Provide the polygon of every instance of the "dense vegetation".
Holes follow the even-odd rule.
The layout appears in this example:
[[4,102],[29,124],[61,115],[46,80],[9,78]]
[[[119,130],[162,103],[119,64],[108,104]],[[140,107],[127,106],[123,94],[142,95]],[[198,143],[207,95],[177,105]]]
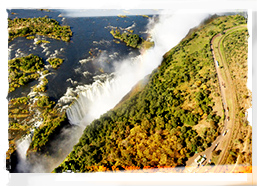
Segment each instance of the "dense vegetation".
[[56,68],[62,64],[63,63],[63,59],[57,58],[52,58],[48,59],[48,61],[52,67],[52,68]]
[[211,52],[210,51],[210,40],[215,34],[223,31],[223,26],[216,26],[217,22],[222,25],[228,28],[238,24],[237,18],[242,16],[233,16],[219,17],[202,26],[198,29],[194,29],[184,40],[165,55],[162,64],[150,75],[148,84],[136,91],[132,91],[126,99],[114,109],[101,116],[99,119],[93,121],[85,130],[77,145],[75,145],[73,150],[60,166],[55,169],[54,172],[60,172],[68,170],[84,172],[129,169],[133,167],[139,168],[165,166],[177,166],[185,164],[186,160],[198,152],[204,151],[213,141],[219,134],[220,128],[223,123],[221,119],[223,115],[216,74]]
[[[8,166],[14,166],[16,165],[11,163],[16,161],[15,155],[16,147],[15,143],[20,139],[31,132],[32,128],[36,129],[35,130],[31,145],[32,145],[29,150],[29,154],[32,152],[47,152],[48,150],[46,147],[47,142],[55,135],[57,131],[61,129],[67,121],[66,117],[65,112],[60,112],[54,107],[56,103],[52,101],[46,96],[38,96],[34,98],[26,97],[20,97],[10,100],[8,105],[8,109],[9,127],[8,131],[9,137],[9,148],[6,154],[7,165],[8,169],[13,169]],[[17,58],[10,61],[10,66],[12,70],[10,74],[12,75],[16,73],[20,69],[25,70],[24,74],[21,78],[31,77],[32,75],[36,76],[32,73],[36,70],[40,70],[40,75],[45,75],[49,73],[48,69],[43,71],[43,64],[42,59],[37,56],[31,55],[21,58]],[[45,92],[48,81],[46,77],[40,77],[39,80],[39,84],[32,87],[34,92]],[[37,122],[42,122],[39,128],[34,128],[34,124]],[[32,68],[25,66],[29,64],[34,64]],[[37,78],[39,77],[39,73],[35,73]],[[19,83],[22,81],[18,79]],[[33,101],[36,99],[38,101]],[[12,79],[13,81],[16,79]]]
[[17,88],[21,86],[30,82],[31,81],[39,78],[39,74],[38,71],[42,71],[44,68],[44,63],[42,59],[42,58],[39,57],[32,54],[29,55],[29,56],[18,58],[13,59],[8,61],[9,81],[9,92],[11,92],[15,90]]
[[[28,134],[29,134],[35,122],[42,120],[44,125],[48,127],[47,133],[43,133],[41,128],[35,130],[36,138],[42,141],[38,146],[38,141],[33,141],[34,148],[39,151],[41,146],[43,146],[55,132],[59,128],[60,128],[64,125],[60,126],[66,118],[65,114],[58,111],[53,106],[55,103],[49,100],[49,98],[45,96],[40,96],[36,102],[33,102],[33,99],[29,97],[20,97],[10,100],[8,105],[8,109],[9,127],[8,131],[9,137],[9,148],[6,154],[7,166],[11,165],[11,161],[16,161],[14,160],[10,160],[16,149],[15,142],[23,137]],[[34,92],[45,92],[48,81],[46,77],[40,77],[40,75],[45,75],[49,73],[49,71],[44,69],[44,61],[39,57],[32,54],[28,56],[13,59],[8,61],[9,73],[9,92],[13,92],[16,88],[26,84],[36,79],[40,79],[39,84],[32,87]],[[42,115],[36,115],[37,111],[44,114]],[[36,135],[40,132],[40,137]]]
[[[30,151],[39,152],[42,148],[49,140],[55,133],[55,131],[62,127],[63,122],[66,121],[66,116],[64,112],[60,113],[56,108],[54,108],[55,103],[46,96],[38,96],[36,102],[34,102],[28,97],[17,98],[10,101],[9,106],[9,131],[15,130],[21,135],[16,135],[15,140],[19,139],[23,135],[31,129],[31,125],[28,126],[27,124],[37,109],[43,115],[37,116],[38,122],[40,119],[44,122],[40,127],[36,129],[31,144]],[[9,72],[10,90],[12,90],[12,87],[18,87],[27,83],[34,77],[39,78],[39,74],[38,71],[42,72],[42,76],[46,74],[50,71],[44,69],[44,65],[43,60],[39,57],[31,54],[31,55],[24,57],[20,58],[16,58],[9,61]],[[45,76],[39,80],[42,82],[32,87],[34,92],[45,92],[48,81]],[[51,58],[49,61],[53,68],[57,68],[57,66],[61,64],[63,60],[59,58]],[[8,154],[15,149],[13,141],[13,144],[9,150]],[[18,81],[18,85],[14,84]],[[32,109],[33,111],[27,111]]]
[[[51,101],[48,96],[37,96],[35,102],[29,97],[23,97],[17,98],[10,100],[9,105],[9,148],[7,152],[7,159],[9,159],[11,154],[15,151],[16,147],[15,146],[15,142],[23,136],[30,133],[35,121],[41,121],[42,123],[35,131],[30,146],[28,155],[32,152],[40,152],[43,150],[47,151],[46,147],[46,143],[55,135],[56,131],[63,127],[65,122],[67,123],[65,112],[60,112],[54,107],[56,102]],[[36,115],[36,111],[40,112],[40,115]]]
[[[9,92],[13,91],[17,88],[39,78],[40,76],[41,71],[43,75],[48,73],[48,70],[44,70],[44,65],[45,65],[42,59],[42,58],[39,57],[32,54],[29,55],[24,57],[19,58],[15,58],[11,60],[8,61],[9,79]],[[47,78],[43,78],[41,83],[40,85],[36,85],[33,87],[33,91],[38,92],[42,92],[46,91],[46,86],[48,82]],[[63,59],[57,58],[51,58],[47,61],[51,64],[52,68],[56,68],[60,66],[63,62]]]
[[[49,41],[43,40],[39,40],[35,43],[37,44],[40,45],[38,44],[45,43],[51,43]],[[30,36],[28,37],[27,38],[27,39],[31,39],[34,38]]]
[[46,91],[46,87],[48,83],[48,81],[45,77],[42,79],[42,83],[39,83],[39,84],[32,87],[33,88],[33,92],[45,92]]
[[134,35],[132,30],[126,31],[125,30],[122,34],[120,30],[116,29],[115,31],[113,30],[110,31],[110,32],[116,40],[117,39],[118,39],[125,43],[127,44],[125,45],[135,48],[142,48],[140,47],[144,44],[145,47],[150,48],[152,45],[153,47],[153,42],[150,42],[145,40],[141,37],[138,36],[140,35],[135,34]]
[[10,100],[8,104],[8,117],[9,121],[8,134],[9,148],[7,152],[6,153],[7,164],[10,164],[13,160],[9,161],[9,160],[16,149],[15,142],[25,135],[29,133],[32,126],[33,126],[33,122],[30,122],[31,119],[33,119],[35,113],[33,109],[31,109],[33,106],[32,102],[30,101],[29,97],[18,97],[20,98],[15,98]]
[[64,122],[67,122],[65,112],[61,113],[57,111],[57,109],[53,107],[55,104],[55,102],[49,100],[49,97],[45,96],[39,96],[37,102],[35,103],[38,107],[42,109],[42,116],[43,122],[37,130],[35,130],[30,146],[28,152],[29,150],[28,156],[32,152],[39,152],[43,150],[46,150],[46,143],[55,135],[56,131],[62,127]]
[[61,26],[56,20],[45,17],[41,17],[37,18],[19,18],[9,19],[8,17],[8,21],[9,41],[10,41],[17,37],[24,37],[37,34],[40,35],[48,36],[50,38],[66,41],[69,41],[71,36],[72,36],[72,32],[69,26]]
[[[231,27],[245,23],[245,19],[241,16],[236,15],[216,18],[198,29],[194,29],[181,43],[165,54],[161,66],[150,75],[148,84],[132,91],[116,108],[106,113],[99,119],[94,121],[85,130],[79,142],[74,149],[61,165],[54,172],[62,172],[66,170],[70,170],[83,172],[128,169],[132,166],[136,168],[166,166],[179,166],[185,164],[186,160],[196,153],[206,149],[218,135],[223,123],[223,111],[221,107],[218,84],[209,43],[213,36]],[[67,121],[65,114],[54,107],[55,103],[46,96],[38,96],[35,103],[28,97],[14,99],[9,102],[9,134],[16,134],[10,137],[10,152],[15,150],[14,141],[23,135],[29,132],[31,128],[29,120],[35,116],[33,111],[38,110],[42,114],[36,119],[44,121],[35,132],[28,151],[28,157],[34,152],[39,152],[47,154],[47,146],[51,140]],[[13,83],[10,90],[30,81],[30,77],[40,77],[35,71],[42,71],[43,67],[41,59],[31,54],[29,58],[18,58],[9,61],[9,78]],[[12,27],[13,37],[9,36],[9,40],[19,36],[27,36],[32,39],[31,33],[25,33],[21,25],[26,19],[20,20],[16,19],[16,28]],[[128,46],[139,47],[141,43],[140,38],[129,33],[119,35],[118,39],[127,40]],[[32,91],[41,92],[46,91],[47,79],[43,78],[41,83],[34,87]],[[234,161],[238,154],[246,158],[249,153],[240,154],[237,149],[231,149],[230,158]],[[242,139],[247,135],[252,135],[246,133],[244,128],[235,142],[238,146],[243,145]],[[63,61],[57,58],[49,61],[52,67],[57,68]],[[48,33],[48,37],[55,38],[63,38],[54,34]],[[27,26],[33,20],[28,18]],[[242,95],[249,96],[245,91]],[[42,34],[39,31],[32,34]],[[240,67],[245,68],[243,62]],[[42,26],[43,21],[37,25]],[[231,41],[229,39],[227,43],[229,45]],[[245,108],[241,112],[245,114]],[[52,20],[47,18],[43,19]]]
[[[46,96],[43,96],[42,92],[46,92],[48,81],[45,75],[49,74],[49,70],[45,70],[45,62],[39,57],[31,54],[27,56],[8,60],[8,69],[9,75],[8,79],[9,83],[9,92],[13,91],[17,88],[34,80],[38,80],[40,82],[32,87],[32,91],[39,92],[35,95],[41,95],[36,97],[20,97],[10,100],[8,104],[8,110],[9,126],[8,130],[9,138],[9,150],[6,152],[7,168],[13,170],[15,167],[16,157],[16,147],[15,143],[23,137],[31,132],[32,128],[36,129],[32,141],[32,145],[29,150],[29,152],[42,152],[44,149],[47,153],[46,144],[53,137],[57,130],[62,128],[64,124],[67,120],[64,112],[61,112],[54,107],[55,103]],[[9,42],[10,41],[17,37],[25,37],[28,39],[35,39],[35,34],[47,36],[51,38],[64,40],[65,41],[69,41],[72,34],[69,26],[60,26],[57,21],[45,17],[43,18],[34,18],[8,19]],[[53,68],[56,68],[62,64],[63,60],[59,58],[51,58],[50,63]],[[38,40],[35,44],[48,43],[50,41],[43,40]],[[35,128],[34,124],[38,122],[42,123],[39,128]]]

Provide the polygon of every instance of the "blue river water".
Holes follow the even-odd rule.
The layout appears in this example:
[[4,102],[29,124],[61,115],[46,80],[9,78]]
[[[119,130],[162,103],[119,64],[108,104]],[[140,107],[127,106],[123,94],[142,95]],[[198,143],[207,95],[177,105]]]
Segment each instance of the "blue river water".
[[[68,17],[62,16],[62,10],[51,9],[50,12],[33,9],[11,9],[13,10],[7,10],[9,19],[17,18],[25,18],[42,17],[47,16],[56,20],[62,25],[69,25],[73,33],[71,40],[67,42],[56,40],[41,36],[35,36],[39,39],[50,41],[50,43],[38,45],[34,44],[34,40],[29,40],[25,38],[21,37],[15,39],[9,43],[9,59],[33,54],[42,57],[44,61],[51,57],[58,57],[64,59],[64,63],[56,70],[50,68],[51,75],[47,76],[48,82],[46,94],[53,100],[57,101],[66,91],[68,86],[74,88],[79,85],[90,84],[94,83],[93,77],[98,75],[111,73],[115,70],[113,61],[119,63],[123,58],[139,56],[139,50],[131,48],[122,43],[115,43],[110,32],[111,29],[119,28],[121,29],[130,28],[137,34],[144,38],[147,38],[147,29],[148,19],[142,16],[128,16],[123,18],[118,16],[82,17]],[[13,92],[8,94],[8,98],[12,98],[16,97],[25,96],[30,92],[32,86],[39,82],[34,81],[17,89]]]
[[[121,30],[128,29],[132,30],[141,37],[145,39],[148,37],[148,25],[149,19],[142,16],[129,16],[125,17],[113,16],[83,17],[71,17],[65,16],[65,10],[57,10],[43,11],[32,9],[14,9],[12,10],[7,10],[9,19],[20,18],[30,18],[47,16],[56,20],[62,25],[66,25],[70,26],[73,33],[71,40],[67,42],[56,40],[43,36],[36,36],[34,40],[29,40],[23,37],[16,38],[12,41],[8,43],[9,59],[25,56],[32,54],[39,56],[44,60],[46,69],[50,71],[46,77],[48,80],[47,89],[44,94],[50,97],[50,99],[57,102],[61,100],[71,88],[75,90],[78,87],[95,85],[97,77],[112,77],[113,72],[115,72],[117,64],[132,62],[124,59],[135,58],[140,55],[139,50],[127,46],[123,43],[114,42],[113,36],[110,33],[111,30],[117,28]],[[19,144],[18,157],[18,164],[14,172],[50,172],[54,168],[59,165],[72,149],[77,142],[83,131],[83,127],[73,127],[72,125],[64,128],[52,141],[48,148],[52,150],[52,156],[46,159],[42,156],[38,157],[35,165],[31,165],[22,157],[26,157],[26,153],[30,140],[30,136],[23,140],[21,144],[25,144],[25,147]],[[32,91],[31,87],[39,83],[39,81],[34,81],[26,85],[20,87],[8,94],[8,99],[24,96],[26,96]],[[55,69],[51,68],[46,59],[56,57],[65,60],[59,68]],[[51,42],[37,45],[35,41],[44,39]],[[72,102],[66,102],[66,106]],[[62,149],[60,154],[58,150]]]

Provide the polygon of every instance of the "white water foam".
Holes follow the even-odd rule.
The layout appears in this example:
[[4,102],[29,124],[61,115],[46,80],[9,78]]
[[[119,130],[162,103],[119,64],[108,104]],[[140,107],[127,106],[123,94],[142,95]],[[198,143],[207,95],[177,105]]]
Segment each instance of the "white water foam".
[[93,58],[91,57],[86,58],[88,59],[83,59],[79,60],[80,65],[81,64],[84,64],[93,60]]
[[107,46],[111,45],[111,42],[107,40],[101,39],[103,40],[97,41],[93,41],[93,44],[100,45],[109,45]]
[[17,165],[17,170],[18,170],[22,172],[28,172],[29,170],[28,163],[27,165],[26,158],[26,153],[28,149],[31,142],[31,134],[30,134],[26,136],[25,135],[24,139],[19,140],[17,143],[17,151],[19,162]]
[[[19,160],[16,168],[18,171],[19,172],[30,172],[30,165],[27,161],[26,157],[27,151],[30,145],[34,132],[35,128],[37,128],[44,122],[41,120],[34,122],[34,124],[31,130],[30,129],[30,133],[23,138],[17,141],[16,144],[17,148],[18,160]],[[42,114],[38,112],[35,117],[36,117],[40,116],[37,114]],[[33,122],[34,120],[34,118],[30,121],[28,122]]]
[[[96,110],[91,108],[95,105],[99,103],[104,102],[113,97],[109,93],[113,90],[117,90],[118,92],[118,87],[117,81],[116,81],[109,76],[106,76],[106,80],[104,82],[99,79],[98,79],[91,85],[87,85],[83,87],[83,91],[78,92],[78,96],[70,108],[68,108],[66,112],[68,117],[71,124],[79,125],[84,123],[85,122],[82,121],[87,120],[87,122],[91,122],[94,119],[100,116],[99,114],[106,112],[105,105],[100,105],[102,106],[96,108],[97,112],[94,111]],[[86,119],[83,117],[87,116],[87,118]]]
[[25,57],[26,55],[26,54],[22,52],[20,48],[18,49],[17,49],[15,54],[15,58]]
[[107,78],[105,82],[96,81],[92,86],[88,87],[82,92],[78,94],[78,97],[66,112],[69,119],[72,124],[81,125],[87,125],[94,119],[98,118],[99,116],[115,106],[131,89],[136,83],[150,73],[161,63],[163,54],[173,47],[183,39],[191,28],[200,24],[207,15],[208,14],[193,14],[189,17],[185,12],[173,15],[169,14],[169,12],[164,12],[160,19],[159,24],[158,22],[150,32],[155,43],[154,47],[148,50],[138,57],[133,60],[129,59],[122,61],[122,63],[117,63],[116,69],[115,78],[111,79],[111,80]]
[[70,78],[69,77],[66,81],[66,82],[70,82],[72,85],[76,85],[78,82],[73,80]]
[[91,73],[87,71],[86,71],[82,73],[84,77],[86,77],[90,75],[91,75]]
[[[136,83],[154,70],[161,62],[164,54],[178,43],[181,39],[185,37],[189,30],[193,27],[198,25],[206,16],[206,14],[192,14],[188,15],[188,12],[183,12],[183,14],[173,15],[164,13],[160,18],[159,24],[158,22],[151,31],[152,38],[155,43],[154,48],[149,49],[140,56],[133,59],[129,59],[116,63],[116,70],[115,75],[103,75],[94,78],[95,82],[91,85],[77,86],[76,89],[68,88],[64,96],[59,100],[58,104],[63,106],[63,108],[67,108],[67,104],[73,103],[66,111],[68,118],[72,124],[79,125],[84,127],[89,124],[94,119],[98,118],[99,116],[115,106],[131,89]],[[76,144],[77,141],[68,140],[70,144]]]

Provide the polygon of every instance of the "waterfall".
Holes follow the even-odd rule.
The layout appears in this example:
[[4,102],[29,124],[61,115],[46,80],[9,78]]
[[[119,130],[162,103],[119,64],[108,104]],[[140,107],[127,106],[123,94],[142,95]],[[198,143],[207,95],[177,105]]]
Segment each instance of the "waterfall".
[[[71,124],[76,125],[80,125],[84,126],[90,123],[94,119],[98,118],[102,114],[115,106],[125,93],[129,92],[129,89],[122,90],[121,82],[121,77],[117,77],[113,74],[102,74],[104,75],[94,77],[95,81],[92,85],[79,86],[74,90],[69,89],[66,94],[66,97],[61,99],[66,100],[73,99],[73,103],[71,105],[66,111],[66,113]],[[70,95],[77,95],[75,99]]]
[[[199,24],[206,16],[206,14],[188,16],[188,12],[171,15],[169,11],[160,16],[158,23],[152,23],[150,32],[152,39],[155,43],[154,47],[145,51],[141,51],[141,55],[133,59],[127,59],[115,63],[115,73],[111,74],[105,74],[94,77],[94,83],[90,85],[78,85],[75,89],[70,87],[69,87],[64,95],[59,99],[57,104],[62,110],[66,108],[66,113],[71,124],[81,126],[62,130],[60,139],[53,142],[53,153],[52,157],[37,156],[37,163],[31,167],[26,160],[26,152],[30,144],[32,133],[19,142],[17,146],[20,160],[17,166],[20,170],[20,172],[39,172],[38,169],[42,172],[48,172],[60,164],[60,161],[64,159],[65,153],[69,153],[74,145],[78,142],[79,138],[82,134],[82,128],[91,123],[93,119],[96,119],[119,103],[119,102],[131,89],[136,83],[150,73],[160,65],[163,55],[183,39],[191,28]],[[64,155],[59,155],[58,153],[59,149],[63,149]]]
[[26,161],[26,153],[28,149],[31,142],[31,139],[32,133],[25,136],[25,137],[17,142],[17,151],[19,162],[17,165],[16,169],[20,172],[29,172],[29,166],[27,162]]
[[[66,111],[69,120],[71,124],[87,126],[93,119],[97,119],[102,114],[113,108],[132,88],[135,84],[153,71],[161,62],[163,58],[163,55],[183,39],[191,28],[200,24],[203,19],[208,15],[204,13],[195,14],[189,19],[188,15],[184,12],[180,12],[176,14],[171,15],[168,10],[161,15],[158,23],[154,24],[150,22],[149,26],[151,27],[150,32],[152,38],[155,43],[154,47],[147,50],[142,50],[140,55],[133,59],[127,59],[117,63],[115,71],[115,77],[111,78],[107,78],[103,81],[97,80],[91,85],[85,85],[81,90],[71,106]],[[178,23],[181,27],[177,27]]]
[[[19,162],[17,165],[16,169],[18,172],[22,172],[26,173],[31,172],[30,168],[30,164],[27,161],[26,157],[27,151],[29,147],[32,140],[32,139],[34,132],[35,129],[34,128],[30,130],[30,133],[16,142],[18,158]],[[34,123],[34,127],[37,128],[41,125],[43,121],[37,121]],[[41,113],[36,113],[39,114]]]
[[111,75],[106,75],[105,81],[97,80],[91,85],[87,85],[83,86],[82,91],[79,92],[77,98],[74,100],[72,105],[68,108],[66,112],[69,119],[70,123],[76,125],[80,125],[80,123],[87,114],[88,114],[88,116],[89,122],[96,117],[94,113],[90,110],[93,104],[100,101],[100,99],[106,99],[110,98],[110,94],[111,90],[115,87],[115,81],[109,76]]

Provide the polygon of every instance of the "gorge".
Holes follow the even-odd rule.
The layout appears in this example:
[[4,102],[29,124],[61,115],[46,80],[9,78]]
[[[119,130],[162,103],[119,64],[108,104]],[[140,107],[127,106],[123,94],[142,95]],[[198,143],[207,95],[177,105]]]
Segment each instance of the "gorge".
[[[38,93],[39,97],[35,96],[29,97],[28,104],[36,104],[43,116],[37,123],[42,125],[33,127],[36,132],[32,132],[25,137],[23,141],[17,144],[18,162],[15,172],[64,172],[68,170],[86,172],[107,170],[118,169],[122,170],[132,166],[137,166],[141,169],[145,166],[179,166],[184,165],[188,158],[207,149],[220,133],[223,123],[221,105],[217,80],[210,50],[210,39],[216,34],[235,25],[245,24],[245,19],[240,15],[226,16],[213,16],[207,13],[192,13],[188,15],[182,11],[174,12],[162,11],[159,16],[130,16],[82,18],[74,17],[59,18],[63,24],[72,25],[70,29],[75,31],[68,43],[51,39],[29,50],[39,54],[45,60],[52,55],[64,59],[63,63],[56,70],[49,67],[50,73],[46,77],[48,81],[46,91]],[[155,45],[148,49],[142,48],[138,51],[121,43],[115,43],[109,32],[114,26],[119,27],[133,28],[137,34],[141,35],[150,41]],[[19,53],[19,49],[13,49],[25,40],[17,38],[10,42],[10,58]],[[18,89],[8,96],[12,97],[18,97],[22,90]],[[84,22],[90,23],[92,31],[86,30],[90,28],[85,26]],[[21,48],[23,52],[27,53],[26,49]],[[39,48],[44,48],[44,54]],[[37,36],[40,41],[42,36]],[[45,48],[50,51],[45,53]],[[28,85],[26,92],[30,89]]]

